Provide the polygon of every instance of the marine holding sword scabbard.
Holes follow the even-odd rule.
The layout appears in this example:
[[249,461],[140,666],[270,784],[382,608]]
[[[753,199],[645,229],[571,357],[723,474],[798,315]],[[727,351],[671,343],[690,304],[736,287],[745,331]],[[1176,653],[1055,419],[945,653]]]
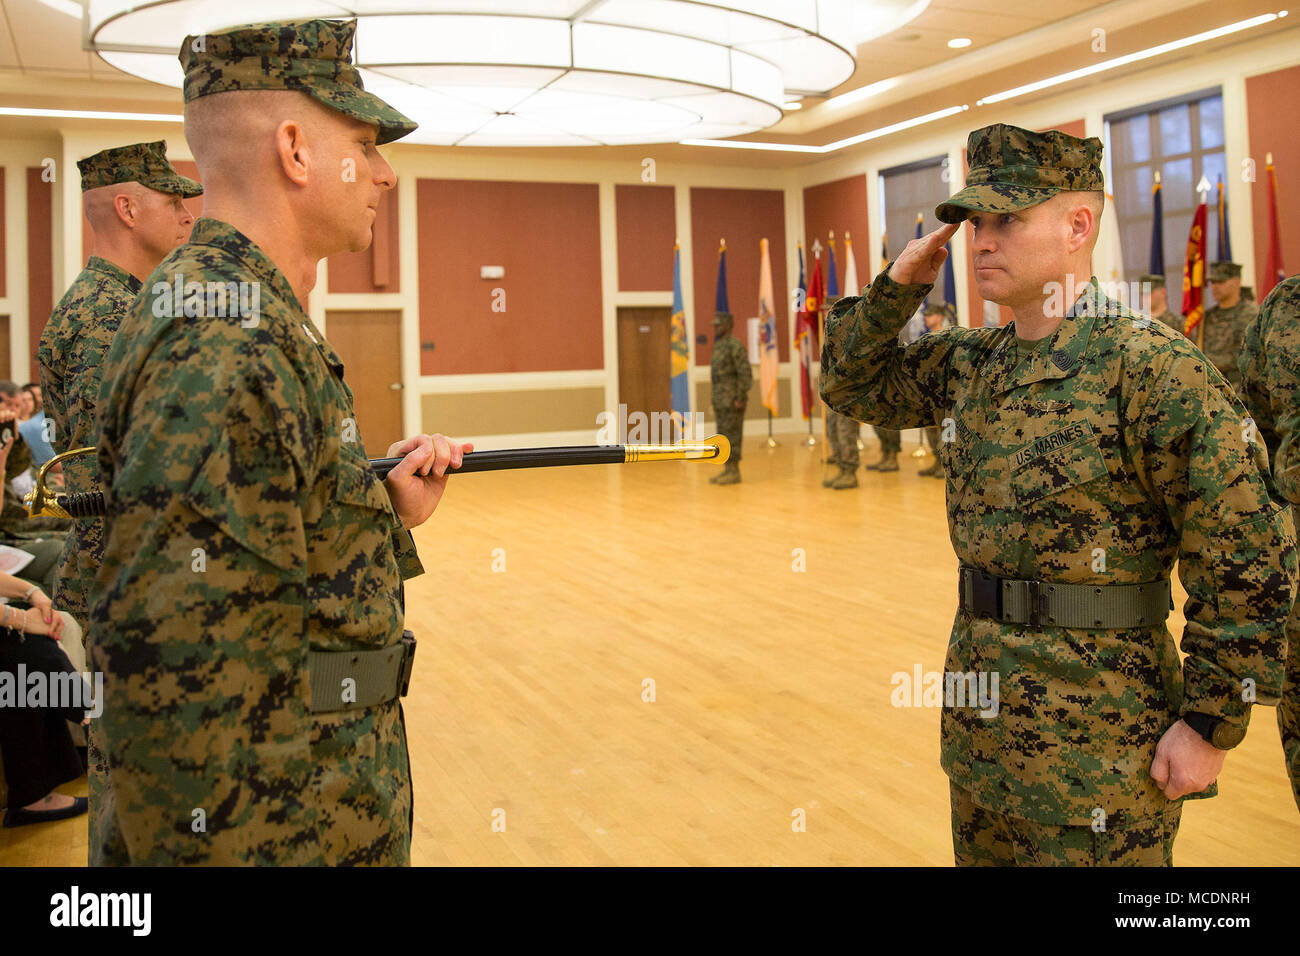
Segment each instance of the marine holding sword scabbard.
[[[1184,796],[1211,795],[1228,750],[1243,739],[1253,703],[1276,704],[1282,682],[1286,621],[1296,583],[1295,537],[1290,510],[1281,502],[1245,409],[1219,372],[1187,338],[1106,298],[1091,275],[1090,260],[1104,201],[1100,141],[997,124],[971,133],[967,185],[935,210],[944,227],[911,243],[860,298],[841,299],[830,312],[822,361],[822,396],[832,408],[857,420],[892,428],[940,426],[950,537],[960,562],[958,606],[944,668],[951,675],[998,678],[999,705],[991,716],[971,701],[946,700],[941,723],[941,763],[950,780],[954,852],[958,865],[1169,865]],[[929,292],[946,257],[945,242],[970,219],[975,276],[981,297],[1012,308],[1016,321],[1002,329],[944,329],[901,347],[896,334]],[[1170,574],[1176,560],[1188,595],[1182,664],[1165,623],[1170,605]]]
[[[367,465],[342,364],[302,310],[322,257],[369,246],[379,196],[394,185],[394,173],[376,147],[412,132],[416,124],[364,89],[350,58],[355,22],[319,21],[254,26],[185,40],[179,55],[185,71],[186,131],[206,191],[204,211],[189,239],[147,278],[107,357],[99,406],[99,462],[107,504],[104,557],[92,594],[93,665],[105,673],[106,697],[100,733],[109,764],[110,821],[91,860],[126,864],[408,864],[413,800],[400,695],[410,672],[412,642],[404,637],[402,580],[422,572],[409,531],[429,518],[443,495],[447,473],[470,448],[439,435],[416,435],[388,449],[402,460],[381,484]],[[213,316],[170,299],[176,275],[184,282],[254,284],[256,313]]]

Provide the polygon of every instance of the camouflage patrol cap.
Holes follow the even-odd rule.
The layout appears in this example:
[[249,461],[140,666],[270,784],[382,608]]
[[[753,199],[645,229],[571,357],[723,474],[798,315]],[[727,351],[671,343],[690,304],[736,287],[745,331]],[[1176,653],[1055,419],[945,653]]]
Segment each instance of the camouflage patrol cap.
[[1144,274],[1139,277],[1139,284],[1148,286],[1153,289],[1158,288],[1166,288],[1167,284],[1166,276],[1162,275],[1152,274]]
[[166,145],[163,140],[106,149],[78,161],[77,165],[81,175],[82,192],[96,188],[130,182],[136,182],[163,193],[176,194],[186,198],[194,197],[203,194],[203,186],[196,181],[180,175],[172,166],[166,156]]
[[969,168],[965,188],[935,208],[936,218],[945,223],[961,223],[973,212],[1012,212],[1036,205],[1063,191],[1105,191],[1101,164],[1103,143],[1095,137],[1082,139],[1054,130],[1040,133],[1005,124],[994,124],[969,133],[967,149]]
[[1242,265],[1234,262],[1221,261],[1213,263],[1209,266],[1207,278],[1211,282],[1221,282],[1240,277],[1242,272]]
[[178,56],[185,71],[184,96],[186,103],[207,95],[234,90],[290,90],[306,93],[321,103],[358,120],[378,126],[377,144],[384,144],[403,137],[418,128],[416,123],[364,88],[360,75],[351,58],[357,20],[318,20],[268,23],[237,28],[226,32],[186,37]]

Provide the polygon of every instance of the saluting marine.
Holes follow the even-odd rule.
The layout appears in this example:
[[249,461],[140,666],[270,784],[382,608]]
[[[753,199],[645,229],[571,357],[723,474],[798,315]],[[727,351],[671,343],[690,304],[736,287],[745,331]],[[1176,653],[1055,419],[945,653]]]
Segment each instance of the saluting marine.
[[321,258],[370,244],[376,204],[395,176],[376,147],[412,132],[414,123],[365,89],[351,60],[355,20],[263,24],[185,40],[181,49],[187,136],[206,188],[204,212],[187,242],[148,276],[104,363],[99,452],[107,505],[104,557],[91,599],[94,663],[107,679],[101,738],[109,761],[112,834],[101,835],[101,861],[138,864],[407,864],[411,837],[411,782],[400,696],[409,677],[413,645],[403,634],[402,580],[422,571],[409,530],[429,518],[466,446],[424,434],[391,446],[387,455],[405,457],[381,485],[370,471],[341,361],[303,311]]
[[[950,536],[961,565],[959,602],[945,661],[949,691],[941,719],[941,763],[949,779],[957,864],[1169,864],[1185,795],[1210,792],[1228,750],[1243,739],[1253,703],[1276,704],[1282,683],[1286,622],[1297,578],[1291,510],[1277,501],[1262,445],[1243,436],[1244,409],[1224,379],[1186,338],[1109,300],[1088,276],[1104,199],[1100,141],[995,124],[970,134],[967,186],[935,210],[944,227],[912,243],[861,297],[837,302],[827,324],[822,391],[828,404],[860,420],[897,428],[952,424],[955,440],[942,443]],[[969,217],[976,282],[982,298],[1013,308],[1016,320],[1003,329],[942,329],[901,347],[895,336],[932,288],[946,255],[944,244]],[[1188,595],[1182,664],[1166,625],[1175,559]],[[975,686],[993,690],[992,706],[976,700]]]
[[[1247,328],[1239,365],[1241,376],[1240,392],[1253,417],[1260,439],[1265,442],[1279,491],[1293,504],[1300,502],[1300,402],[1300,276],[1293,276],[1278,284],[1266,298],[1252,324]],[[1288,623],[1288,651],[1285,682],[1277,715],[1285,763],[1298,809],[1300,805],[1300,602],[1296,603]]]

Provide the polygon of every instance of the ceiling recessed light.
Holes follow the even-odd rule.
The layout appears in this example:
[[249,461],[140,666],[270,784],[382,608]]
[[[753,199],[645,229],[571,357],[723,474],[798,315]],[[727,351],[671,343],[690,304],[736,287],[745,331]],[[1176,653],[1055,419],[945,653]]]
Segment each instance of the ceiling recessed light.
[[789,111],[798,110],[802,108],[802,103],[798,101],[789,101],[782,104],[782,109]]
[[947,47],[954,49],[960,49],[968,47],[974,42],[970,38],[962,37],[958,37],[949,40],[947,43]]

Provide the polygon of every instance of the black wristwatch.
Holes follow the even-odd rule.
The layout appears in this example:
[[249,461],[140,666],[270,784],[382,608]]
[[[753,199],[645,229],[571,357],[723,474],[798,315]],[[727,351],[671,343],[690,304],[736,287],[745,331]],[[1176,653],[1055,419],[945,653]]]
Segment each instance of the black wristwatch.
[[1220,718],[1197,712],[1190,712],[1183,715],[1181,719],[1204,739],[1218,749],[1229,750],[1236,746],[1244,739],[1245,730],[1231,725]]

